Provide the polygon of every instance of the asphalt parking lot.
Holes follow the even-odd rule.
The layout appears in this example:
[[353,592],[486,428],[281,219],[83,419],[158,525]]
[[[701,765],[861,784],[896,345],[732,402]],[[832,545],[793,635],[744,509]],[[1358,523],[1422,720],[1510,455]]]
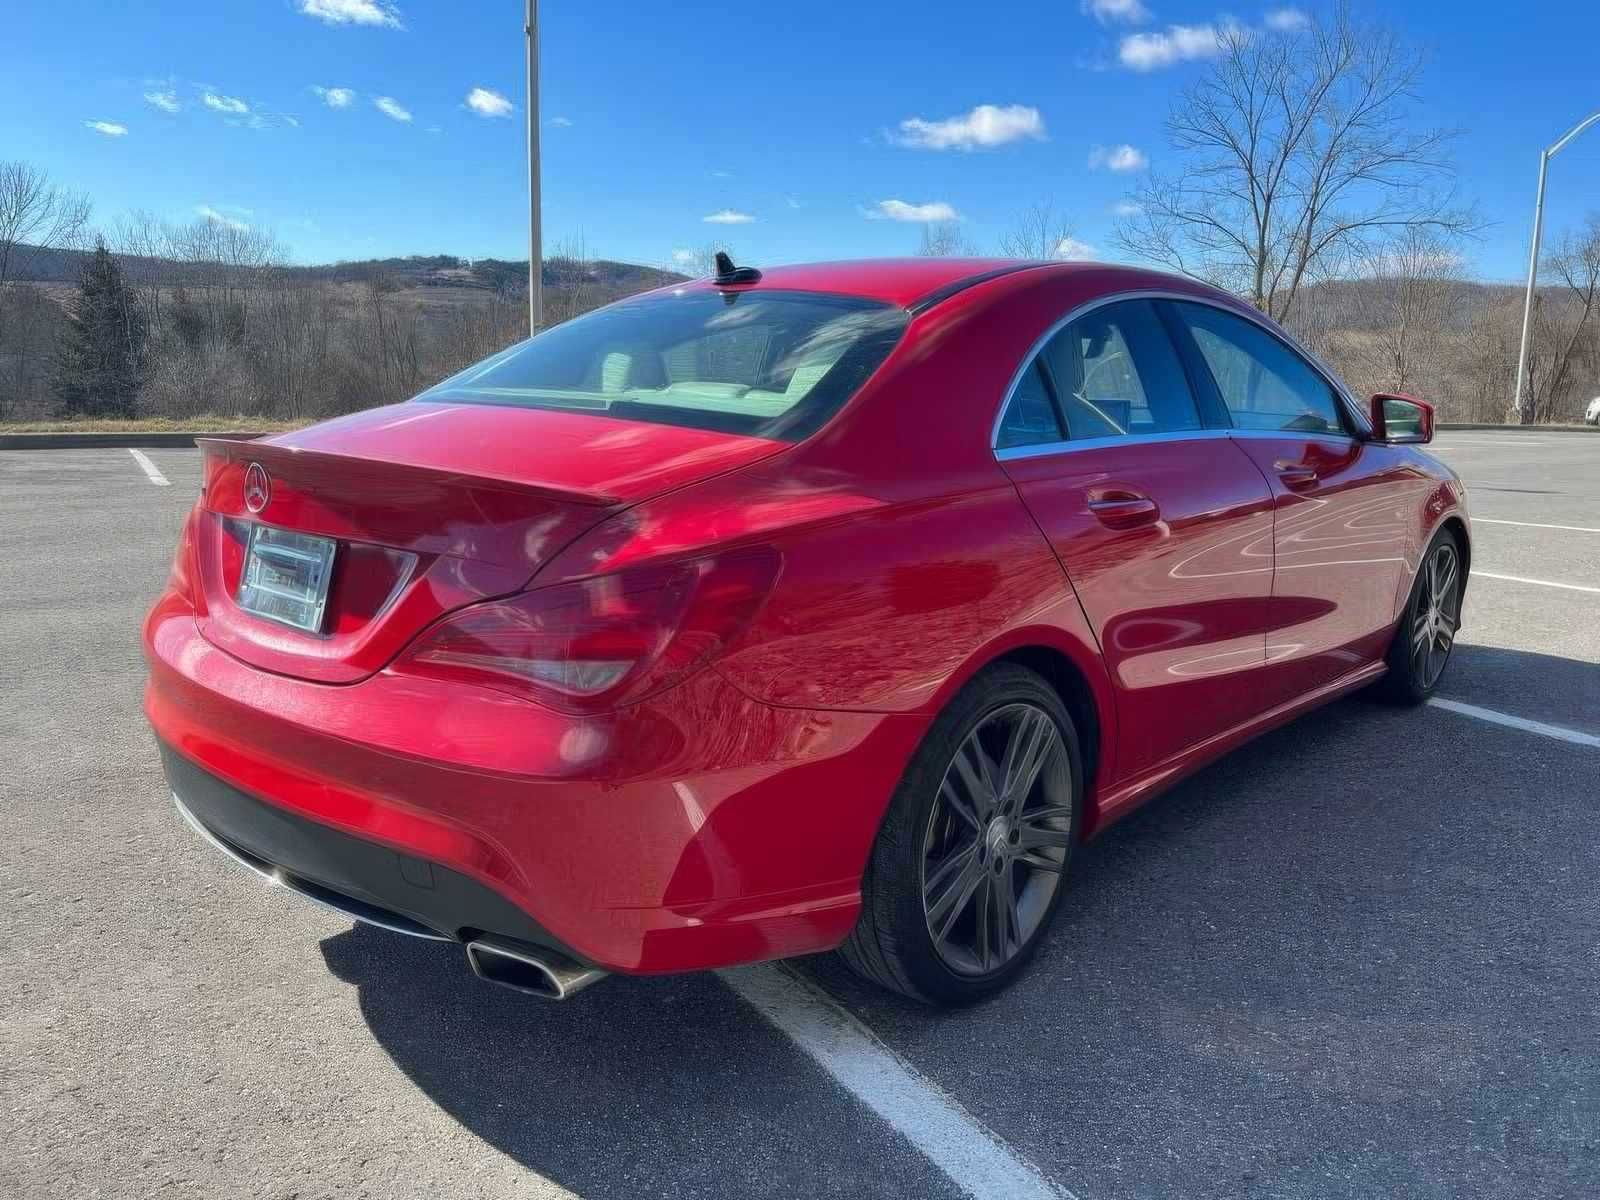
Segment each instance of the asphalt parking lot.
[[[545,1004],[476,982],[458,949],[358,927],[256,883],[199,842],[174,814],[138,704],[144,675],[137,633],[199,482],[196,451],[146,451],[162,486],[125,450],[0,452],[0,1138],[0,1196],[936,1197],[961,1195],[988,1152],[1039,1171],[1037,1192],[1094,1200],[1153,1197],[1583,1197],[1600,1191],[1600,435],[1529,432],[1444,433],[1434,447],[1470,484],[1476,546],[1461,638],[1440,694],[1460,706],[1397,712],[1356,697],[1319,712],[1232,755],[1112,829],[1077,858],[1061,917],[1027,979],[986,1007],[939,1016],[869,990],[827,956],[797,965],[800,980],[860,1021],[848,1036],[904,1063],[899,1093],[871,1079],[853,1089],[745,998],[749,990],[719,976],[610,980],[563,1005]],[[985,1130],[966,1147],[924,1117],[953,1111]]]

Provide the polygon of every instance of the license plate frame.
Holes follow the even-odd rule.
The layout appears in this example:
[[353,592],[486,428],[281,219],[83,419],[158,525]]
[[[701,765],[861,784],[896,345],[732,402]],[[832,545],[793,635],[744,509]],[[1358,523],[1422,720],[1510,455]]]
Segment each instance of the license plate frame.
[[315,636],[321,636],[338,545],[336,540],[254,522],[250,527],[235,602],[242,611],[261,619],[272,621]]

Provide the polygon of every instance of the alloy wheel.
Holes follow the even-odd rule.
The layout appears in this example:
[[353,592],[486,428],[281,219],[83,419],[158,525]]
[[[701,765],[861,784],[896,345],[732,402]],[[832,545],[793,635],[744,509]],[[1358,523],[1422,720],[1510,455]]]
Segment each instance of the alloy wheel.
[[1431,688],[1438,679],[1448,659],[1459,622],[1461,597],[1459,555],[1453,543],[1447,539],[1441,541],[1429,556],[1421,571],[1417,604],[1413,614],[1411,657],[1415,678],[1424,690]]
[[1072,831],[1072,777],[1064,743],[1053,716],[1032,703],[1012,703],[993,710],[963,740],[945,772],[924,833],[922,861],[923,908],[929,934],[942,961],[960,975],[987,975],[1005,966],[1026,947],[1046,916],[1063,877]]

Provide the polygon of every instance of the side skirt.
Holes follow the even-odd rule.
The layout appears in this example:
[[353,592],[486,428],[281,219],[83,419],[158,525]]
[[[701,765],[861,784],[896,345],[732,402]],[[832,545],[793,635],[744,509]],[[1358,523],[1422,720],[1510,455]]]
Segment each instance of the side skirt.
[[1357,669],[1305,696],[1277,707],[1217,735],[1115,787],[1099,798],[1086,837],[1092,837],[1186,777],[1253,738],[1289,722],[1309,711],[1368,685],[1386,673],[1388,665],[1380,659]]

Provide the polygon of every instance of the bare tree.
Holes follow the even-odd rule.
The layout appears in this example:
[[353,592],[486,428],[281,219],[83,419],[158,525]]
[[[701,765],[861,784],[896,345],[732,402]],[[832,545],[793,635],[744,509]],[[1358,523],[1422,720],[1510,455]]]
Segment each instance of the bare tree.
[[977,253],[976,246],[956,221],[929,222],[923,226],[917,255],[931,257],[952,257],[971,256]]
[[554,255],[545,260],[546,289],[544,314],[546,326],[562,323],[594,307],[594,266],[584,237],[581,233],[567,238],[556,246]]
[[1435,376],[1452,343],[1451,318],[1458,307],[1462,259],[1452,244],[1429,228],[1407,227],[1393,239],[1372,249],[1366,256],[1363,273],[1373,280],[1373,315],[1380,327],[1364,353],[1374,390],[1406,392],[1420,386],[1418,378]]
[[1591,214],[1582,229],[1565,233],[1545,260],[1544,271],[1560,280],[1565,290],[1552,298],[1541,292],[1536,298],[1539,335],[1536,345],[1554,347],[1547,371],[1541,376],[1537,369],[1538,355],[1530,356],[1527,380],[1531,414],[1535,422],[1553,421],[1571,379],[1572,366],[1588,347],[1585,340],[1600,299],[1600,214]]
[[88,198],[52,183],[46,172],[19,161],[0,161],[0,288],[25,273],[29,260],[38,252],[77,247],[81,242],[90,211]]
[[1001,253],[1007,257],[1036,260],[1050,260],[1066,257],[1072,242],[1073,227],[1064,214],[1058,214],[1052,201],[1041,200],[1018,212],[999,242]]
[[1202,79],[1181,93],[1166,122],[1170,143],[1185,161],[1178,175],[1154,176],[1134,196],[1140,211],[1119,223],[1118,242],[1131,253],[1234,291],[1280,321],[1291,313],[1302,290],[1328,261],[1362,257],[1374,242],[1388,240],[1410,228],[1454,235],[1470,230],[1473,220],[1449,195],[1454,173],[1447,154],[1455,134],[1445,129],[1415,129],[1412,111],[1423,63],[1391,30],[1356,23],[1344,7],[1293,37],[1232,27],[1221,32],[1221,54]]

